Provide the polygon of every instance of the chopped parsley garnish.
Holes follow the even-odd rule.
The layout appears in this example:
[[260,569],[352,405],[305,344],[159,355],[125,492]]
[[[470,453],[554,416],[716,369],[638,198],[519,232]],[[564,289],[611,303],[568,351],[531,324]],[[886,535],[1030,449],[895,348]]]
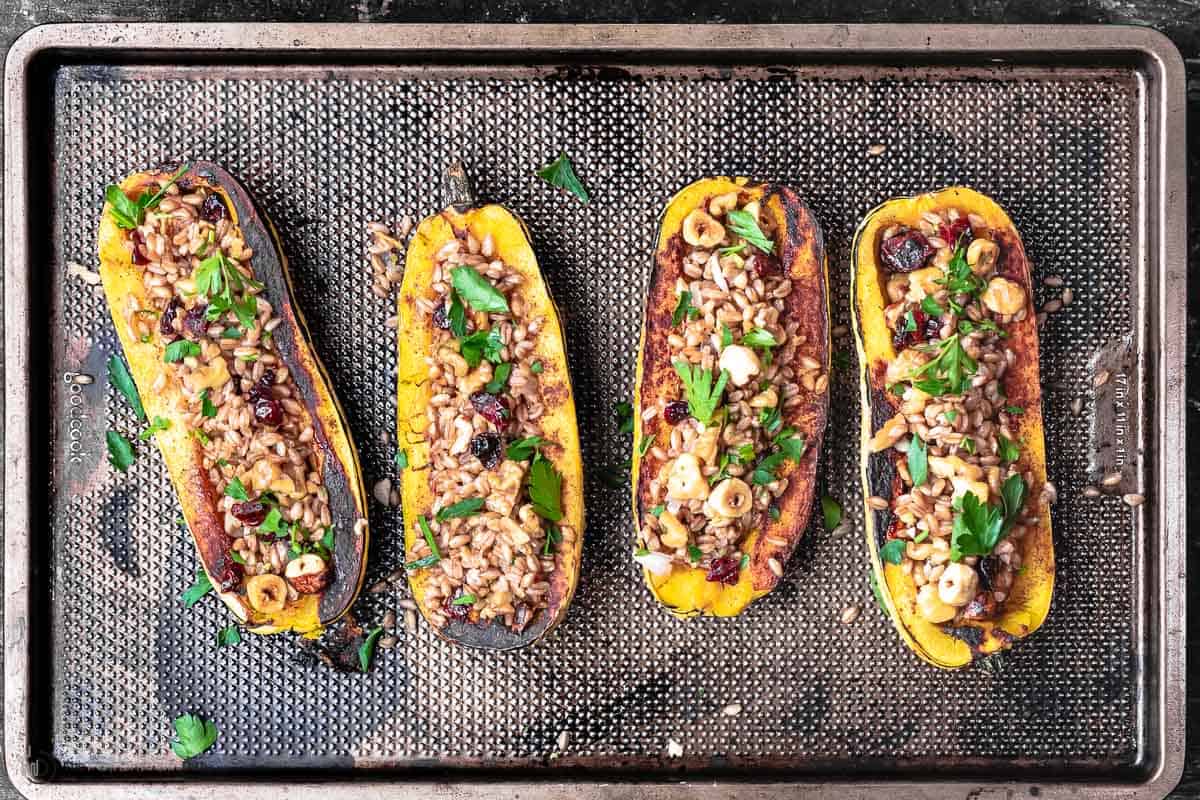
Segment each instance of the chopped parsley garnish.
[[771,505],[768,509],[769,517],[774,521],[778,521],[781,517],[781,512],[779,508],[775,505]]
[[799,463],[807,449],[806,437],[802,434],[795,434],[790,427],[775,438],[775,443],[781,450],[789,460]]
[[721,324],[721,347],[724,348],[733,344],[733,335],[731,329],[723,321]]
[[922,530],[917,533],[913,538],[913,543],[919,543],[923,541],[928,538],[929,534],[928,530]]
[[1021,407],[1009,405],[1004,408],[1006,412],[1011,415],[1022,415],[1025,413],[1025,409]]
[[623,434],[628,433],[632,433],[634,426],[632,405],[626,401],[620,401],[615,404],[614,411],[618,425],[618,431]]
[[683,384],[690,415],[702,424],[707,425],[711,423],[713,415],[720,404],[725,387],[729,379],[729,372],[722,369],[714,386],[712,370],[703,369],[698,365],[694,366],[685,361],[679,360],[672,363]]
[[115,431],[110,430],[105,433],[109,462],[117,469],[124,472],[133,464],[135,458],[131,443],[122,435]]
[[773,436],[778,433],[782,425],[781,409],[778,405],[769,409],[765,408],[760,411],[759,418],[760,425],[768,435]]
[[726,216],[726,221],[729,228],[733,233],[758,249],[769,254],[773,252],[774,244],[763,232],[754,216],[748,212],[739,209],[730,211]]
[[538,448],[548,442],[539,436],[535,435],[516,440],[509,444],[506,450],[506,457],[510,460],[519,462],[531,459],[538,453]]
[[426,542],[430,550],[435,564],[441,557],[437,542],[425,516],[422,515],[418,517],[418,524],[421,529]]
[[465,518],[472,516],[479,512],[484,506],[484,499],[479,497],[465,499],[440,509],[435,516],[436,522],[444,522],[450,519]]
[[460,340],[460,352],[471,369],[476,369],[484,357],[495,365],[501,363],[501,352],[504,346],[498,329],[493,329],[489,331],[478,331]]
[[838,527],[842,520],[843,516],[843,511],[839,502],[835,499],[828,495],[821,496],[821,505],[824,523],[827,530],[832,531]]
[[836,370],[844,371],[849,369],[851,365],[850,355],[844,351],[838,350],[833,353],[831,359],[832,367]]
[[224,489],[224,494],[240,501],[248,501],[249,498],[246,489],[238,477],[233,477]]
[[200,347],[197,343],[184,339],[179,339],[165,347],[164,361],[169,363],[182,361],[185,357],[195,357],[200,355],[201,351]]
[[363,673],[368,672],[372,662],[376,644],[383,632],[383,627],[377,626],[367,635],[364,641],[358,649],[358,656],[360,668]]
[[433,565],[441,561],[438,556],[432,554],[411,562],[407,562],[403,565],[405,570],[413,570],[422,569]]
[[917,434],[911,438],[907,453],[907,467],[914,486],[919,486],[925,484],[928,476],[928,453],[926,443]]
[[986,283],[973,273],[965,257],[965,248],[960,246],[955,249],[954,253],[947,265],[945,278],[937,279],[937,283],[944,284],[950,295],[965,294],[975,296],[982,292],[986,287]]
[[931,316],[941,316],[945,313],[945,309],[931,296],[928,295],[921,300],[921,307],[924,312]]
[[688,559],[694,564],[699,563],[703,556],[702,551],[696,546],[690,543],[687,547]]
[[970,387],[970,383],[978,368],[975,360],[968,355],[962,345],[958,334],[954,334],[939,344],[937,355],[914,372],[909,379],[914,387],[934,397],[964,394]]
[[219,250],[199,263],[194,273],[197,293],[207,298],[209,302],[205,316],[210,321],[214,321],[227,311],[233,311],[241,326],[248,329],[254,327],[257,310],[257,299],[248,289],[262,290],[262,284],[244,275],[231,260]]
[[648,434],[643,437],[638,449],[639,456],[644,457],[654,444],[655,438],[654,434]]
[[237,326],[229,326],[224,329],[220,335],[221,338],[228,339],[240,339],[243,335],[243,330]]
[[543,371],[543,363],[539,360],[535,360],[530,367],[530,371],[534,374],[541,374]]
[[451,280],[455,291],[460,298],[475,311],[489,313],[509,313],[509,305],[504,297],[489,280],[471,266],[459,266],[451,269]]
[[970,437],[964,437],[960,444],[960,447],[969,454],[976,454],[976,444],[974,438]]
[[457,606],[472,605],[476,600],[476,595],[468,593],[460,595],[453,600],[451,604]]
[[998,435],[998,454],[1003,462],[1015,462],[1019,460],[1020,456],[1020,448],[1015,442],[1002,435]]
[[107,363],[108,375],[110,382],[126,399],[134,411],[139,421],[146,421],[147,417],[135,384],[124,362],[120,357],[112,355]]
[[784,463],[787,459],[787,455],[782,452],[775,452],[761,459],[755,467],[751,476],[751,482],[756,485],[766,485],[777,480],[776,472]]
[[217,631],[217,647],[224,647],[238,644],[242,641],[238,627],[233,623]]
[[203,753],[213,746],[218,736],[218,732],[214,724],[196,715],[190,714],[183,714],[175,719],[173,723],[176,734],[170,744],[172,751],[182,759],[190,759]]
[[156,208],[170,186],[176,182],[187,170],[190,165],[184,164],[153,196],[143,191],[136,200],[130,200],[120,186],[113,184],[105,186],[105,200],[111,204],[110,214],[118,226],[125,229],[135,229],[143,222],[145,211]]
[[507,385],[509,377],[513,369],[512,364],[507,361],[496,366],[494,372],[493,377],[485,386],[485,391],[490,394],[497,395],[501,393]]
[[999,328],[994,321],[985,319],[978,322],[974,322],[970,320],[961,320],[958,324],[958,331],[965,335],[978,331],[976,330],[994,333],[1003,338],[1006,338],[1008,334]]
[[912,332],[916,331],[917,327],[913,311],[910,309],[906,312],[904,326],[901,332]]
[[241,554],[236,551],[231,551],[230,556],[232,560],[239,564],[245,565],[247,563],[245,559]]
[[1003,484],[1001,490],[1003,507],[980,502],[973,492],[966,492],[954,502],[956,513],[951,538],[951,560],[957,562],[968,556],[989,556],[997,544],[1011,529],[1022,511],[1026,497],[1027,488],[1020,474],[1013,474]]
[[665,509],[665,505],[659,504],[649,509],[649,513],[654,516],[657,517],[661,515]]
[[263,521],[258,527],[260,531],[265,531],[281,535],[287,534],[289,531],[287,524],[283,522],[282,516],[279,510],[278,506],[273,506]]
[[215,418],[217,415],[217,409],[210,399],[210,389],[204,389],[200,396],[202,408],[202,416],[208,418]]
[[943,414],[947,422],[953,422],[957,419],[958,413],[955,409],[950,409],[943,412]]
[[455,290],[451,289],[450,294],[450,305],[447,313],[447,317],[450,327],[451,332],[455,337],[460,339],[467,335],[467,327],[466,312],[463,303],[458,294]]
[[534,459],[530,466],[528,487],[529,495],[535,513],[547,520],[558,521],[562,519],[561,495],[562,477],[550,461],[542,457],[539,452]]
[[739,570],[744,570],[748,567],[750,562],[750,558],[749,554],[743,554],[739,563]]
[[158,432],[164,431],[170,428],[171,422],[167,419],[156,415],[150,425],[143,431],[139,435],[138,440],[145,441]]
[[570,192],[585,204],[589,202],[590,198],[588,193],[574,171],[572,163],[564,151],[554,161],[538,170],[537,176],[552,185]]
[[562,535],[560,530],[556,525],[548,524],[546,528],[546,539],[543,547],[542,554],[547,556],[551,554],[555,546],[562,541]]
[[190,435],[197,440],[201,442],[202,445],[207,446],[211,441],[207,434],[202,429],[194,429],[190,431]]
[[748,244],[745,242],[719,249],[719,254],[722,256],[736,255],[741,253],[747,248]]
[[903,561],[906,547],[905,542],[901,539],[891,539],[881,548],[880,553],[881,560],[894,565],[900,565]]
[[742,344],[748,347],[767,349],[777,346],[778,342],[770,332],[761,328],[755,328],[743,336],[742,340]]
[[403,449],[399,449],[396,454],[394,459],[397,467],[402,470],[408,468],[409,462],[407,451]]
[[201,566],[197,570],[194,583],[181,595],[181,599],[186,608],[190,608],[206,595],[213,590],[212,584],[205,570]]
[[677,304],[672,314],[672,327],[678,327],[685,318],[690,319],[694,319],[699,316],[700,310],[701,309],[691,306],[691,292],[688,290],[683,290],[678,297]]

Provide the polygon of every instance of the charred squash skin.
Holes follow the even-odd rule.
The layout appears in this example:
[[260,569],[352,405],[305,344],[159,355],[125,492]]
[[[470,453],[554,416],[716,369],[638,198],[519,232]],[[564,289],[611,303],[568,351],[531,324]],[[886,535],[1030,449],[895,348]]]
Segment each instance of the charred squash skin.
[[[399,445],[406,450],[409,464],[402,474],[402,498],[406,550],[415,543],[417,517],[430,517],[435,499],[429,485],[429,444],[426,435],[430,388],[426,359],[432,353],[433,329],[431,320],[418,309],[418,300],[428,296],[438,251],[455,237],[465,238],[469,232],[482,241],[489,233],[494,241],[495,255],[523,277],[522,293],[528,313],[544,316],[544,323],[536,338],[534,351],[544,367],[538,378],[545,408],[541,421],[543,439],[558,444],[541,450],[562,476],[562,520],[579,532],[572,543],[558,542],[547,606],[519,633],[499,623],[481,625],[452,619],[443,629],[430,625],[441,638],[469,647],[505,651],[529,645],[549,633],[564,617],[578,584],[584,528],[583,474],[574,398],[560,318],[538,265],[526,227],[517,216],[499,204],[475,205],[461,165],[455,165],[446,173],[446,210],[422,220],[408,244],[404,277],[398,301],[398,335],[399,357],[397,419]],[[424,601],[427,570],[409,571],[409,583],[422,615],[429,616]]]
[[[315,441],[323,451],[323,481],[328,492],[335,533],[331,582],[320,594],[303,594],[274,614],[256,610],[235,590],[216,592],[240,623],[245,623],[252,632],[266,634],[289,630],[313,636],[343,615],[358,595],[365,572],[368,537],[366,499],[358,457],[343,410],[332,391],[329,377],[314,351],[306,322],[295,301],[288,265],[275,228],[238,181],[221,167],[207,162],[195,162],[179,181],[208,188],[222,197],[234,223],[241,228],[246,244],[253,249],[252,269],[282,322],[273,333],[278,355],[288,367],[304,405],[315,426]],[[164,361],[165,344],[157,335],[146,343],[131,337],[122,312],[130,296],[143,308],[151,305],[142,280],[142,268],[133,264],[124,242],[129,234],[114,223],[107,202],[101,216],[98,238],[101,277],[107,303],[148,418],[160,416],[171,421],[170,427],[155,434],[202,564],[215,588],[221,585],[218,577],[239,566],[231,560],[230,539],[224,532],[220,487],[214,486],[204,468],[202,445],[192,437],[181,412],[183,398],[178,381]],[[165,184],[174,172],[150,171],[131,174],[120,183],[121,189],[132,199],[150,184]],[[161,392],[151,388],[162,373],[168,377]]]
[[[651,434],[660,442],[670,435],[671,426],[659,414],[646,424],[642,420],[642,410],[682,396],[680,381],[673,368],[667,342],[676,303],[675,284],[682,271],[687,246],[681,236],[684,217],[712,196],[737,191],[743,201],[759,200],[762,212],[776,222],[776,253],[794,285],[781,319],[800,322],[798,334],[807,337],[804,353],[819,361],[827,374],[830,364],[828,278],[823,234],[817,220],[792,188],[771,184],[756,184],[745,178],[712,177],[695,182],[674,195],[663,215],[645,308],[633,398],[634,443]],[[768,564],[772,557],[785,565],[808,526],[816,487],[816,474],[828,413],[828,390],[819,395],[806,393],[807,401],[785,411],[784,426],[792,426],[806,437],[807,449],[800,464],[788,462],[777,474],[790,483],[778,502],[780,518],[752,531],[742,540],[742,551],[751,557],[735,585],[707,581],[705,569],[676,565],[670,575],[659,577],[643,567],[643,577],[653,596],[674,615],[683,618],[701,615],[732,617],[775,588],[779,580]],[[650,485],[656,468],[640,455],[635,445],[632,463],[632,504],[635,532],[652,504]],[[786,543],[779,546],[765,541],[769,537]]]
[[888,392],[883,380],[887,364],[897,356],[883,311],[886,306],[885,273],[878,256],[882,232],[895,223],[916,227],[923,212],[952,207],[982,217],[1001,249],[996,273],[1017,283],[1025,290],[1028,305],[1026,319],[1005,325],[1009,345],[1018,357],[1002,381],[1009,403],[1024,408],[1024,414],[1013,418],[1014,433],[1021,444],[1020,468],[1032,470],[1038,484],[1030,490],[1038,505],[1039,526],[1026,535],[1022,546],[1023,572],[1017,576],[999,619],[954,625],[929,623],[917,610],[917,587],[898,565],[883,562],[880,555],[893,512],[865,507],[865,531],[872,568],[888,613],[903,641],[922,659],[944,670],[968,667],[975,658],[1006,649],[1038,629],[1048,615],[1053,593],[1055,567],[1049,506],[1040,490],[1047,480],[1039,376],[1038,337],[1035,310],[1032,306],[1031,269],[1018,232],[1005,211],[988,197],[966,187],[951,187],[938,192],[890,200],[870,212],[858,228],[853,245],[851,304],[859,361],[862,399],[861,468],[864,496],[876,495],[890,501],[900,491],[901,481],[888,452],[870,453],[869,439],[899,408],[898,398]]

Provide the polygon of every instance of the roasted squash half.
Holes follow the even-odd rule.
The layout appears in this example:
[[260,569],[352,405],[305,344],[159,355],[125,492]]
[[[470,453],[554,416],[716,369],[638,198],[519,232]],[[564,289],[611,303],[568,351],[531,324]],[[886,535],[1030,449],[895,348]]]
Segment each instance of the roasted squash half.
[[[814,216],[791,187],[716,176],[697,181],[675,194],[663,214],[645,308],[634,392],[632,482],[636,561],[653,596],[676,616],[734,616],[775,587],[810,518],[816,484],[816,474],[828,412],[830,351],[827,263],[822,232]],[[699,353],[684,336],[691,323],[720,332],[699,339]],[[681,476],[698,466],[702,480],[685,490]],[[685,387],[680,358],[695,368]],[[765,296],[781,279],[791,291]],[[708,534],[710,530],[739,530],[730,538]],[[693,258],[709,259],[703,266],[688,262]],[[680,442],[694,435],[695,445]]]
[[[859,226],[853,243],[852,310],[861,371],[862,417],[861,478],[866,499],[865,530],[872,568],[885,606],[904,642],[923,660],[946,670],[967,667],[975,658],[1000,651],[1037,630],[1048,614],[1053,593],[1055,566],[1046,480],[1036,315],[1032,304],[1030,266],[1019,234],[1005,211],[990,198],[963,186],[890,201],[871,211]],[[941,371],[948,363],[943,358],[983,325],[994,324],[999,317],[994,347],[1010,349],[1014,357],[1004,373],[981,388],[991,412],[1011,436],[1000,435],[1001,448],[989,458],[967,459],[984,465],[985,479],[950,470],[976,468],[956,458],[975,453],[979,422],[943,411],[925,415],[929,425],[951,431],[957,422],[969,435],[938,462],[917,432],[907,430],[909,451],[903,458],[884,446],[899,433],[897,413],[940,405],[948,408],[973,390],[937,394],[950,384],[935,382],[947,377],[970,380],[984,360],[970,360],[961,376]],[[925,588],[932,611],[924,611],[914,574],[926,567],[909,561],[910,548],[928,547],[934,539],[892,541],[914,518],[901,519],[895,512],[910,483],[914,443],[923,444],[929,464],[925,486],[942,471],[955,486],[953,544],[942,577],[956,570],[949,587]],[[1012,523],[1021,524],[1021,538],[1011,546],[1021,557],[1020,567],[1008,574],[1006,597],[993,608],[998,552],[1010,552],[1003,531],[998,541],[980,545],[979,529],[989,513],[992,537]],[[917,366],[915,381],[901,383],[897,347],[907,353],[911,335],[936,363]],[[951,308],[947,296],[965,302],[977,297],[984,321],[959,312],[951,346],[939,312]],[[965,583],[982,592],[959,609],[941,610],[937,604]],[[998,494],[990,469],[1020,473],[1024,496],[1008,494],[1008,479]],[[994,304],[996,288],[1007,289],[1009,308]],[[915,290],[929,316],[911,309]],[[884,264],[885,241],[891,266],[902,262],[905,275]],[[970,494],[974,523],[963,519]],[[948,244],[929,261],[927,253]],[[934,387],[920,380],[935,377]],[[928,324],[928,339],[919,333]],[[926,391],[910,392],[919,383]],[[951,287],[967,290],[955,296]]]
[[[408,245],[403,282],[398,302],[398,439],[408,465],[401,476],[406,552],[416,549],[425,555],[407,563],[410,586],[421,612],[442,638],[470,647],[503,650],[527,646],[553,629],[564,617],[578,584],[584,527],[583,472],[572,387],[560,317],[540,270],[525,226],[517,216],[499,204],[476,205],[461,163],[448,169],[443,192],[444,210],[421,221]],[[473,537],[469,558],[491,558],[500,546],[512,548],[514,562],[531,557],[543,565],[536,581],[549,583],[541,597],[532,598],[525,588],[497,590],[497,584],[464,579],[455,554],[450,554],[451,571],[457,570],[453,596],[439,596],[446,565],[436,562],[468,537]],[[481,417],[458,411],[459,423],[471,416],[475,425],[470,444],[459,451],[438,443],[431,419],[434,389],[443,374],[450,381],[451,405],[467,394]],[[450,510],[433,488],[448,456],[457,459],[476,479],[490,481],[492,488],[465,501],[488,504],[461,514]],[[476,291],[497,298],[485,261],[497,267],[509,309],[503,314],[490,314],[477,308],[470,296],[460,296],[454,264],[447,248],[463,255],[463,262],[477,265],[484,278],[471,277]],[[503,330],[505,346],[469,365],[459,363],[472,336],[499,336]],[[547,510],[532,501],[535,470],[540,477],[557,475],[562,487],[542,505],[560,502],[560,508]],[[519,429],[531,402],[543,407],[535,426],[543,443],[535,445]],[[501,591],[506,591],[509,604],[535,609],[527,619],[515,619],[503,604]],[[539,326],[518,343],[515,327],[537,321]],[[428,543],[426,536],[442,539],[434,555],[420,548]],[[465,312],[464,330],[454,329],[454,307]],[[489,525],[501,529],[494,542],[483,526]],[[534,393],[519,397],[518,381]],[[513,451],[524,439],[524,456]],[[463,366],[457,379],[450,370]]]
[[[148,419],[157,422],[155,434],[204,569],[224,604],[255,633],[290,631],[313,635],[345,613],[359,592],[364,573],[368,539],[366,500],[356,448],[327,374],[313,350],[304,316],[296,305],[288,265],[275,228],[239,182],[215,163],[197,162],[179,172],[151,171],[134,173],[109,190],[99,226],[100,273],[107,302]],[[243,449],[244,462],[220,457],[206,448],[221,446],[217,433],[205,434],[202,427],[225,418],[209,401],[227,396],[250,416],[250,431],[286,440],[300,426],[312,429],[290,453],[305,459],[327,493],[328,527],[318,519],[290,519],[292,499],[313,496],[259,450]],[[192,256],[179,253],[180,243],[166,242],[167,260],[148,256],[146,235],[159,235],[192,203],[190,229],[199,236],[221,224],[232,233],[216,242],[212,236]],[[273,382],[252,385],[248,395],[238,372],[258,358],[272,363]],[[269,563],[276,542],[286,543],[287,553],[261,577],[255,563]],[[245,521],[232,522],[222,505],[236,495]],[[170,261],[169,281],[157,280],[146,268]],[[231,356],[252,328],[257,341],[241,356]],[[203,347],[219,347],[223,337],[235,341],[210,359],[200,355]],[[247,560],[243,534],[255,533],[255,554]],[[232,310],[216,313],[226,300],[241,304],[241,319]],[[237,255],[228,251],[229,242],[237,240]]]

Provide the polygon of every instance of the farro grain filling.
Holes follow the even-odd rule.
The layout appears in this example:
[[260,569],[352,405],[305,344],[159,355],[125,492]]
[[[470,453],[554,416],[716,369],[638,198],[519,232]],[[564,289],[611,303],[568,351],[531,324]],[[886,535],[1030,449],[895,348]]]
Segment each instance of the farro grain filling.
[[[880,247],[888,304],[883,312],[898,356],[887,367],[885,383],[902,400],[898,413],[884,424],[868,443],[872,452],[890,452],[903,486],[890,506],[894,516],[880,557],[899,566],[917,584],[917,610],[931,623],[997,619],[1022,565],[1022,540],[1038,526],[1037,500],[1042,490],[1032,470],[1021,468],[1021,445],[1012,432],[1013,417],[1024,411],[1005,402],[1003,377],[1021,355],[1007,345],[1006,326],[1027,316],[1027,294],[1020,283],[995,273],[1001,246],[982,218],[948,207],[922,213],[917,229],[894,225],[882,232]],[[872,496],[867,502],[874,508],[888,508],[887,500]]]
[[539,379],[543,364],[534,344],[545,320],[527,305],[522,275],[498,257],[491,233],[479,239],[471,232],[461,232],[435,254],[431,290],[415,304],[432,331],[432,355],[426,358],[431,395],[427,409],[428,481],[434,500],[429,517],[416,518],[416,538],[408,553],[408,568],[428,570],[423,602],[430,622],[440,628],[455,620],[479,624],[495,622],[520,632],[547,606],[559,543],[572,544],[579,533],[562,519],[561,476],[542,452],[560,444],[542,439],[544,406]]
[[220,193],[186,180],[146,189],[164,191],[160,203],[146,210],[142,222],[123,236],[133,264],[140,268],[150,305],[144,308],[131,296],[123,312],[130,336],[141,342],[161,341],[166,364],[151,389],[162,394],[170,381],[180,390],[179,418],[202,447],[202,466],[219,495],[219,505],[232,559],[241,569],[215,578],[221,590],[241,593],[256,610],[275,613],[302,594],[320,594],[331,582],[334,532],[328,494],[321,478],[324,454],[316,438],[314,423],[285,364],[276,351],[272,333],[282,323],[254,277],[253,256]]
[[643,422],[661,414],[671,427],[668,441],[645,440],[636,444],[658,471],[650,483],[650,503],[640,521],[636,559],[654,574],[667,575],[676,566],[703,568],[708,581],[734,584],[750,559],[739,549],[745,536],[779,514],[776,502],[788,488],[788,479],[777,474],[787,462],[799,462],[807,446],[804,436],[787,424],[791,410],[809,395],[826,393],[829,381],[820,361],[806,351],[807,339],[798,333],[799,323],[782,317],[793,284],[778,261],[777,234],[769,214],[760,214],[759,202],[734,192],[706,198],[683,219],[683,272],[675,286],[677,303],[667,338],[671,361],[679,378],[679,395],[642,411]]

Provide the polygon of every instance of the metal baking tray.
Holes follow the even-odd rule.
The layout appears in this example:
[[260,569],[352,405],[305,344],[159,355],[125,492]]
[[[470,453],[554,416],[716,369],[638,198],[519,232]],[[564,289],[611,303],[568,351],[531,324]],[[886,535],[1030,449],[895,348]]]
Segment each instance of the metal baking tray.
[[[4,343],[5,753],[12,781],[31,797],[281,797],[453,796],[764,797],[797,785],[829,798],[888,792],[920,797],[1163,796],[1182,772],[1184,731],[1184,69],[1165,37],[1137,28],[894,26],[372,26],[367,25],[56,25],[29,31],[9,52],[6,74]],[[94,234],[104,183],[133,169],[176,158],[211,158],[243,177],[282,230],[304,310],[353,426],[369,481],[391,474],[395,346],[383,323],[393,308],[368,293],[364,225],[433,211],[438,173],[456,155],[466,162],[480,196],[507,203],[524,218],[565,317],[588,471],[589,520],[582,585],[564,624],[542,644],[514,654],[471,652],[438,641],[423,624],[365,674],[341,674],[299,658],[293,639],[255,637],[219,653],[212,641],[225,611],[209,601],[185,612],[178,600],[197,564],[158,456],[146,448],[128,477],[114,474],[103,459],[105,427],[134,427],[102,367],[117,345],[98,292],[67,273],[69,261],[96,268]],[[675,189],[705,174],[749,174],[795,184],[816,212],[828,240],[836,322],[847,322],[848,250],[855,223],[881,199],[963,181],[995,196],[1013,215],[1035,264],[1039,303],[1051,299],[1040,278],[1061,274],[1077,299],[1044,328],[1042,367],[1059,570],[1049,623],[994,670],[943,675],[902,648],[868,589],[856,465],[858,413],[853,365],[838,372],[821,480],[854,521],[836,537],[814,522],[778,590],[735,621],[675,621],[653,606],[630,561],[627,489],[606,487],[600,474],[629,455],[610,410],[631,388],[640,311],[658,213]],[[222,734],[213,750],[183,767],[167,752],[170,719],[189,710],[214,721]],[[374,506],[368,584],[387,574],[401,559],[399,514]],[[566,150],[596,198],[586,207],[538,182],[533,170]],[[1081,487],[1116,468],[1144,506],[1081,497]],[[398,594],[364,595],[358,616],[376,621]],[[838,621],[847,603],[864,608],[855,624]],[[90,386],[63,378],[77,371],[98,377]],[[1094,392],[1094,369],[1114,376]]]

